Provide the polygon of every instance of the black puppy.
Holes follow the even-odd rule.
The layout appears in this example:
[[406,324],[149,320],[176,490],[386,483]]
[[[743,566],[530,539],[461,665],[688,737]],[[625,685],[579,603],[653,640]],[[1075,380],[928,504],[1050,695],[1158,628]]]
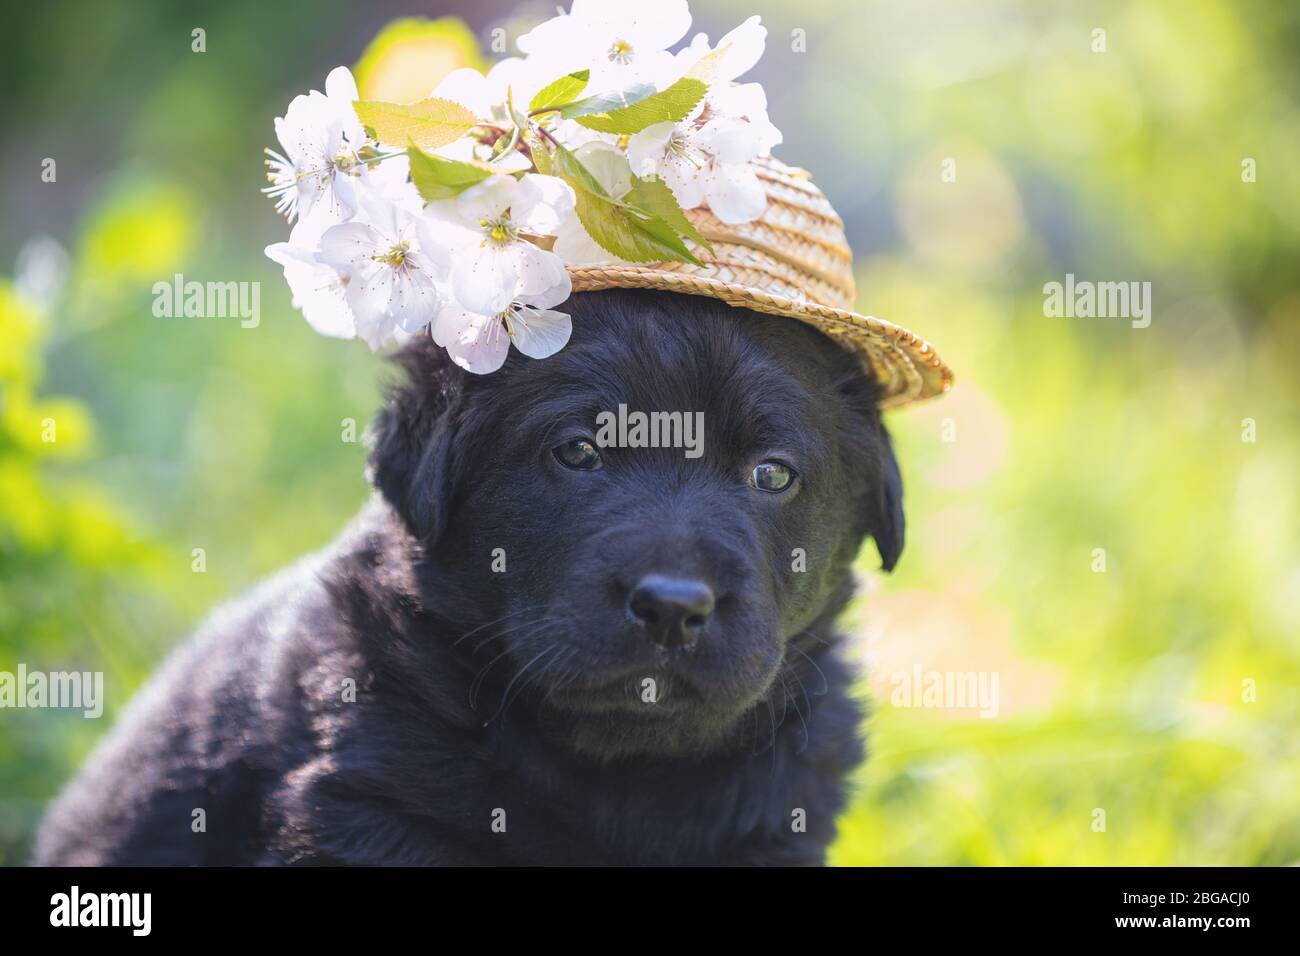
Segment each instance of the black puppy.
[[[860,705],[850,696],[851,673],[836,655],[833,622],[852,594],[851,564],[865,536],[874,536],[886,569],[893,567],[903,540],[900,479],[869,380],[851,355],[800,322],[746,312],[706,298],[623,290],[572,296],[573,341],[541,362],[513,355],[500,373],[466,375],[425,339],[399,354],[408,374],[375,424],[372,464],[376,498],[338,542],[220,612],[157,675],[51,811],[40,835],[35,862],[47,864],[821,864],[845,800],[846,775],[862,758]],[[598,447],[596,417],[623,404],[630,410],[703,413],[704,453],[692,459],[680,448]]]

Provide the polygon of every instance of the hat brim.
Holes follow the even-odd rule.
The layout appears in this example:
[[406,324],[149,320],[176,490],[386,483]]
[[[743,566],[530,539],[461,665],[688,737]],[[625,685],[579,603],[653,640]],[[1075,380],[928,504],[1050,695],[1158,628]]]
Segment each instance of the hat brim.
[[822,304],[761,291],[754,287],[709,276],[666,270],[653,265],[611,264],[568,267],[574,293],[615,288],[644,288],[712,297],[735,307],[792,318],[811,325],[857,355],[881,387],[880,407],[899,407],[942,394],[952,386],[953,374],[928,343],[911,331],[881,319]]

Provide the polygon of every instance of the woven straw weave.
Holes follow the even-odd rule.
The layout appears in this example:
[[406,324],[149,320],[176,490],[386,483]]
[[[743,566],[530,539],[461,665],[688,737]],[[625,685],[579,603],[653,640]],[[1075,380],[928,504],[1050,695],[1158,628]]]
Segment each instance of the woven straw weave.
[[949,389],[953,375],[928,343],[903,327],[853,311],[856,295],[851,252],[844,237],[843,222],[805,171],[768,159],[760,161],[759,174],[769,196],[765,212],[757,221],[737,226],[724,224],[704,206],[686,214],[714,251],[712,257],[697,249],[704,268],[684,263],[614,263],[568,267],[575,292],[615,288],[645,288],[708,296],[753,311],[790,317],[814,326],[860,358],[882,386],[881,407],[896,407],[937,395]]

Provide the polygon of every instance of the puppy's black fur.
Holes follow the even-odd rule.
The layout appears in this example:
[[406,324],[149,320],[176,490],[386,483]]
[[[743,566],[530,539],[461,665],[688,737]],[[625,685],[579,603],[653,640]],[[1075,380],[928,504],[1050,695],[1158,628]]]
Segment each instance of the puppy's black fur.
[[[861,760],[860,711],[831,626],[853,590],[850,566],[865,536],[874,536],[886,570],[897,560],[903,537],[900,478],[867,378],[849,354],[802,323],[737,310],[709,299],[621,289],[572,297],[573,341],[554,357],[538,362],[515,355],[493,376],[466,375],[425,339],[407,346],[398,358],[407,372],[376,423],[371,464],[377,495],[339,540],[220,612],[157,674],[50,812],[39,837],[36,862],[46,864],[806,864],[822,862],[845,798],[846,774]],[[703,411],[705,454],[692,460],[677,449],[606,448],[598,471],[567,470],[551,453],[555,445],[593,433],[598,411]],[[718,602],[697,643],[666,648],[645,639],[627,613],[628,589],[645,574],[670,574],[707,582]],[[800,478],[781,495],[758,490],[747,479],[756,463],[773,457],[793,466]]]

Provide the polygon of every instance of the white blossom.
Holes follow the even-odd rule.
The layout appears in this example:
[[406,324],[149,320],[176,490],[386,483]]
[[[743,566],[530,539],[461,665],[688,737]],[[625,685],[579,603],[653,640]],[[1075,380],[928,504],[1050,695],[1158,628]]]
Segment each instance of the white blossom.
[[350,222],[329,227],[321,237],[318,259],[344,277],[345,297],[355,319],[357,332],[375,350],[395,338],[398,329],[412,334],[431,322],[446,299],[439,285],[447,276],[449,259],[445,245],[434,235],[427,220],[404,207],[372,194],[362,195],[358,217]]
[[653,124],[630,138],[626,151],[633,171],[638,176],[656,175],[664,180],[683,209],[693,209],[705,204],[722,221],[729,224],[747,223],[761,216],[766,206],[766,193],[751,162],[767,155],[783,140],[780,133],[768,118],[765,92],[758,83],[737,84],[732,81],[752,67],[764,50],[766,30],[755,16],[726,35],[712,51],[702,33],[678,59],[683,66],[692,66],[711,51],[719,53],[711,71],[714,81],[705,98],[683,121]]
[[[569,13],[547,20],[517,41],[524,55],[499,61],[485,74],[469,68],[451,71],[429,94],[464,105],[478,123],[457,140],[431,151],[441,158],[489,168],[492,174],[455,195],[472,171],[428,163],[419,188],[455,196],[424,204],[410,174],[404,143],[371,141],[353,109],[359,93],[352,74],[342,66],[329,73],[324,90],[296,97],[275,125],[282,151],[269,153],[269,193],[294,226],[287,241],[268,246],[265,254],[282,267],[296,306],[315,330],[334,337],[361,337],[375,349],[426,330],[457,364],[474,373],[492,372],[505,362],[512,345],[527,357],[543,358],[566,346],[572,330],[570,316],[555,310],[573,290],[567,266],[622,261],[593,240],[576,214],[576,196],[565,179],[540,173],[544,150],[566,177],[575,175],[559,162],[559,148],[567,150],[612,200],[627,200],[637,177],[661,177],[684,211],[706,206],[726,224],[747,223],[762,215],[767,199],[756,165],[782,138],[768,118],[766,97],[759,84],[737,82],[763,54],[767,29],[753,16],[712,45],[702,32],[674,53],[692,23],[687,0],[574,0]],[[682,121],[657,123],[628,136],[591,130],[580,115],[563,116],[552,110],[529,116],[535,94],[559,78],[585,70],[589,78],[577,97],[621,93],[638,100],[687,76],[707,83],[707,93]],[[583,216],[602,214],[601,204],[588,202]],[[605,240],[619,249],[621,224]],[[404,136],[400,125],[381,135]]]
[[638,82],[652,82],[673,69],[673,57],[666,50],[681,39],[690,28],[691,17],[687,0],[574,0],[570,12],[544,22],[518,39],[518,46],[530,59],[553,65],[554,78],[572,70],[571,63],[578,63],[590,70],[589,88],[593,91],[621,89]]
[[276,119],[274,125],[283,153],[266,149],[269,186],[262,191],[276,199],[276,208],[290,220],[309,214],[316,205],[323,206],[335,221],[345,221],[355,213],[357,183],[365,178],[370,170],[360,155],[366,144],[365,133],[354,111],[353,103],[358,97],[355,81],[347,67],[337,67],[327,76],[325,94],[314,91],[294,98],[284,116]]
[[536,359],[548,357],[563,348],[568,342],[571,332],[571,316],[546,306],[562,303],[569,296],[569,288],[557,286],[544,295],[528,296],[511,303],[498,313],[489,315],[474,313],[454,305],[444,307],[432,327],[432,337],[437,344],[446,348],[453,361],[470,372],[484,374],[496,371],[505,361],[511,344],[523,354]]
[[466,311],[486,316],[499,314],[515,301],[530,297],[550,297],[554,291],[563,287],[566,299],[570,281],[561,258],[529,241],[526,236],[552,236],[575,206],[572,189],[556,177],[528,174],[519,179],[497,174],[464,191],[458,198],[428,204],[425,220],[450,242],[453,257],[452,288],[455,299]]
[[315,331],[328,336],[340,338],[354,338],[357,333],[356,323],[346,296],[348,277],[318,258],[319,241],[324,229],[334,225],[319,213],[299,220],[292,230],[289,241],[266,246],[265,255],[283,267],[284,276],[291,290],[293,306],[301,310],[306,320]]

